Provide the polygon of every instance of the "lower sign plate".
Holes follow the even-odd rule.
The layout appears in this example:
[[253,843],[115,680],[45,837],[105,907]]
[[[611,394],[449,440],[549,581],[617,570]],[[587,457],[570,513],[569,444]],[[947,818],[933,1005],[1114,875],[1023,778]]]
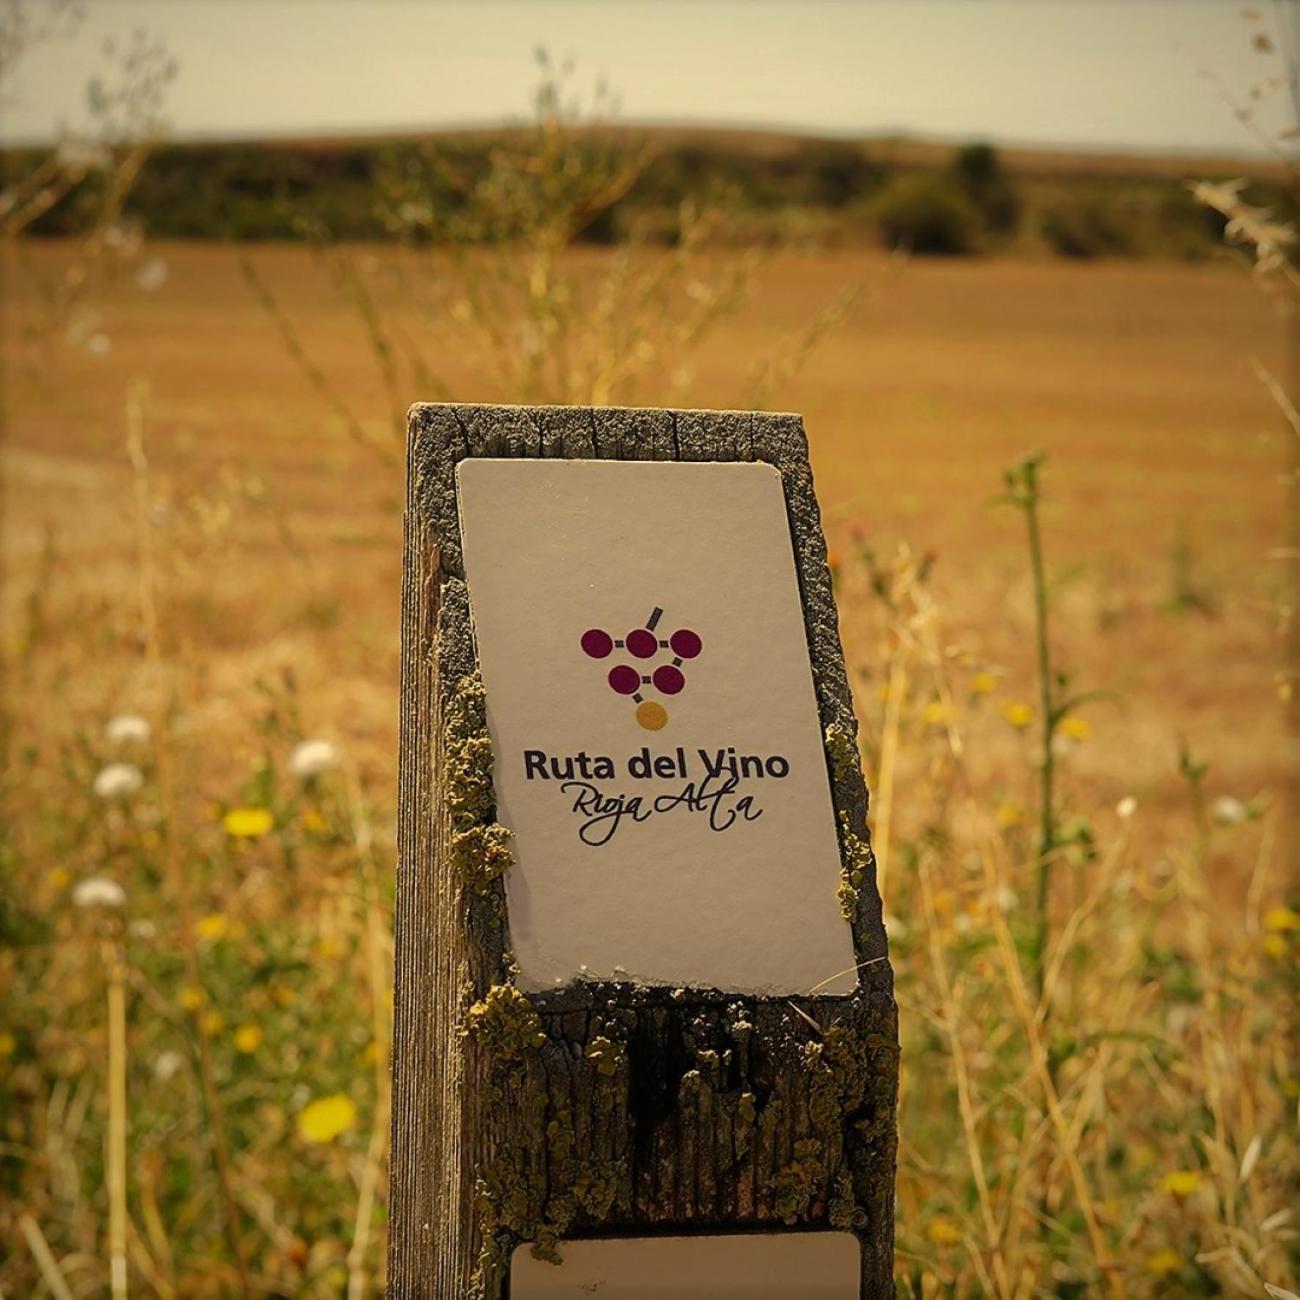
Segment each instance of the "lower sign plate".
[[596,1294],[603,1300],[791,1300],[856,1300],[860,1292],[860,1246],[852,1234],[819,1232],[776,1235],[736,1235],[567,1241],[562,1244],[563,1263],[558,1266],[534,1259],[527,1244],[517,1248],[511,1261],[510,1300],[576,1300]]

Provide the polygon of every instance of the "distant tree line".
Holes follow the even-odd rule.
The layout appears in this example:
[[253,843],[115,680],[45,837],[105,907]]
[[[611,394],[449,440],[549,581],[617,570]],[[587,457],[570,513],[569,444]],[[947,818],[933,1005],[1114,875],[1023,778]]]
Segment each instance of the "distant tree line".
[[[715,237],[742,244],[789,243],[827,246],[875,243],[920,254],[964,255],[1032,247],[1075,259],[1102,256],[1209,257],[1222,233],[1222,219],[1193,203],[1185,184],[1173,177],[1062,168],[1009,169],[992,146],[973,143],[921,162],[894,157],[863,142],[772,137],[765,148],[720,134],[697,139],[649,140],[649,155],[626,192],[594,213],[576,236],[582,242],[613,245],[633,238],[670,243],[676,236],[682,204],[724,201],[729,215]],[[126,209],[156,238],[248,240],[347,239],[473,240],[498,237],[457,222],[457,215],[473,207],[474,188],[491,176],[493,153],[509,141],[506,134],[468,133],[427,138],[360,142],[170,144],[157,149],[131,190]],[[93,178],[31,225],[30,234],[53,236],[79,233],[101,207]],[[10,150],[0,158],[7,178],[19,177],[40,163],[38,153]],[[1282,189],[1271,196],[1262,188],[1284,217],[1292,215]],[[608,135],[592,139],[592,149],[610,150]],[[628,153],[648,146],[628,135]]]

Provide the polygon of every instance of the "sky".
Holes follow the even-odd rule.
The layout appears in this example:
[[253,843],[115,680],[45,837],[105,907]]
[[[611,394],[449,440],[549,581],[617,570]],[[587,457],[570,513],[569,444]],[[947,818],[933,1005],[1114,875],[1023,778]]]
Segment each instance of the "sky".
[[[45,139],[85,123],[85,86],[104,65],[103,41],[141,29],[165,43],[180,65],[165,102],[169,133],[178,138],[353,133],[499,122],[526,118],[536,80],[535,47],[575,63],[574,90],[587,93],[602,77],[618,93],[621,120],[778,127],[831,135],[905,134],[947,139],[1130,150],[1249,153],[1261,147],[1227,102],[1281,69],[1280,59],[1252,49],[1252,29],[1236,0],[458,0],[84,0],[84,17],[76,29],[30,47],[0,83],[0,139]],[[1300,13],[1300,0],[1253,0],[1266,31]],[[1281,125],[1286,96],[1274,93],[1260,109],[1266,122]],[[51,0],[24,0],[37,12]]]

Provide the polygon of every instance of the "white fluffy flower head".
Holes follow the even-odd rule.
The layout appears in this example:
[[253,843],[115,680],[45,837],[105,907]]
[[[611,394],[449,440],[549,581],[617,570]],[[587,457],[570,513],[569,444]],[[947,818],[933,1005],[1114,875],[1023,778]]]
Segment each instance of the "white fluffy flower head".
[[111,763],[100,770],[96,776],[93,785],[94,793],[105,800],[114,800],[124,798],[138,791],[143,784],[143,776],[139,768],[130,763]]
[[340,762],[340,757],[336,748],[330,741],[322,739],[311,739],[300,742],[292,751],[289,758],[289,770],[298,778],[309,778],[337,768]]
[[84,908],[96,907],[119,908],[125,904],[126,899],[125,890],[115,881],[102,877],[89,877],[79,882],[74,889],[72,899],[74,905]]
[[146,743],[149,739],[151,732],[150,724],[143,716],[132,714],[114,716],[107,724],[105,730],[106,739],[112,744]]

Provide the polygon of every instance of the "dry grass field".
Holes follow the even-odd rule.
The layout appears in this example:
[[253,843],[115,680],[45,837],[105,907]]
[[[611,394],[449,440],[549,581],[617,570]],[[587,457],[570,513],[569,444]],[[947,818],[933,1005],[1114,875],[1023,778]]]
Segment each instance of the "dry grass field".
[[[804,413],[831,545],[848,555],[855,530],[882,556],[901,542],[936,553],[935,579],[952,633],[1029,690],[1027,572],[1019,520],[992,505],[1003,466],[1037,448],[1050,454],[1047,542],[1060,578],[1061,653],[1083,681],[1124,697],[1099,720],[1090,767],[1106,798],[1161,788],[1179,737],[1215,748],[1218,777],[1244,796],[1268,784],[1275,750],[1270,553],[1281,535],[1281,429],[1251,361],[1277,364],[1273,313],[1248,279],[1229,267],[918,260],[899,269],[872,255],[781,256],[764,267],[750,300],[689,359],[689,388],[641,382],[637,401],[745,406],[755,365],[776,356],[847,282],[862,282],[868,292],[850,320],[826,338],[774,403]],[[370,348],[307,250],[269,247],[250,254],[299,327],[303,344],[393,454],[390,462],[350,442],[338,416],[307,384],[239,273],[236,253],[217,246],[163,247],[171,276],[157,293],[121,286],[101,321],[110,349],[101,356],[55,342],[40,351],[20,347],[31,279],[11,266],[6,365],[9,614],[25,602],[52,539],[55,580],[40,584],[50,601],[125,598],[135,583],[124,409],[131,384],[147,382],[146,435],[152,468],[172,505],[168,528],[206,532],[211,545],[177,588],[184,615],[174,632],[199,648],[220,696],[281,665],[292,665],[305,693],[381,773],[391,768],[402,469],[389,406]],[[459,357],[454,325],[437,332],[440,371],[459,400],[510,400],[500,383]],[[1180,551],[1215,606],[1214,616],[1171,616]],[[849,605],[850,655],[865,676],[877,671],[870,643],[851,637],[862,612]],[[56,247],[28,254],[44,276],[60,256]],[[99,673],[69,691],[100,691]],[[91,591],[77,590],[76,574],[95,575]]]
[[[1296,1066],[1288,1001],[1295,993],[1296,919],[1278,858],[1277,580],[1270,557],[1282,534],[1282,426],[1252,363],[1277,366],[1276,322],[1264,295],[1234,266],[916,259],[847,253],[774,255],[756,270],[751,297],[677,363],[640,380],[630,396],[646,404],[745,406],[763,360],[790,355],[806,323],[853,282],[865,293],[770,403],[803,412],[835,566],[884,870],[904,1032],[899,1280],[907,1295],[1263,1295],[1263,1281],[1295,1286]],[[14,892],[12,949],[0,955],[1,1106],[0,1287],[8,1294],[107,1294],[110,1258],[120,1255],[139,1294],[362,1295],[380,1283],[402,479],[393,403],[371,343],[309,248],[161,246],[165,284],[117,283],[84,330],[36,331],[43,291],[69,264],[60,246],[29,244],[9,253],[4,301],[4,657],[9,730],[2,865]],[[1029,980],[1019,913],[1029,905],[1036,780],[1033,596],[1021,513],[997,503],[1004,466],[1036,448],[1048,452],[1043,513],[1054,656],[1075,689],[1103,693],[1073,711],[1059,739],[1062,843],[1053,914],[1055,994],[1026,1019],[1015,996]],[[388,252],[355,249],[355,264],[407,335],[430,340],[439,375],[458,401],[512,399],[462,344],[455,320],[409,310]],[[293,337],[362,422],[365,446],[296,362],[239,268],[247,256],[293,323]],[[341,768],[298,781],[285,763],[294,743],[314,736],[336,744]],[[144,789],[114,803],[92,793],[97,771],[126,756],[144,772]],[[128,894],[123,917],[70,901],[84,877],[113,878]],[[152,737],[125,754],[104,739],[108,719],[126,713],[151,719]],[[437,394],[401,387],[400,403]]]

